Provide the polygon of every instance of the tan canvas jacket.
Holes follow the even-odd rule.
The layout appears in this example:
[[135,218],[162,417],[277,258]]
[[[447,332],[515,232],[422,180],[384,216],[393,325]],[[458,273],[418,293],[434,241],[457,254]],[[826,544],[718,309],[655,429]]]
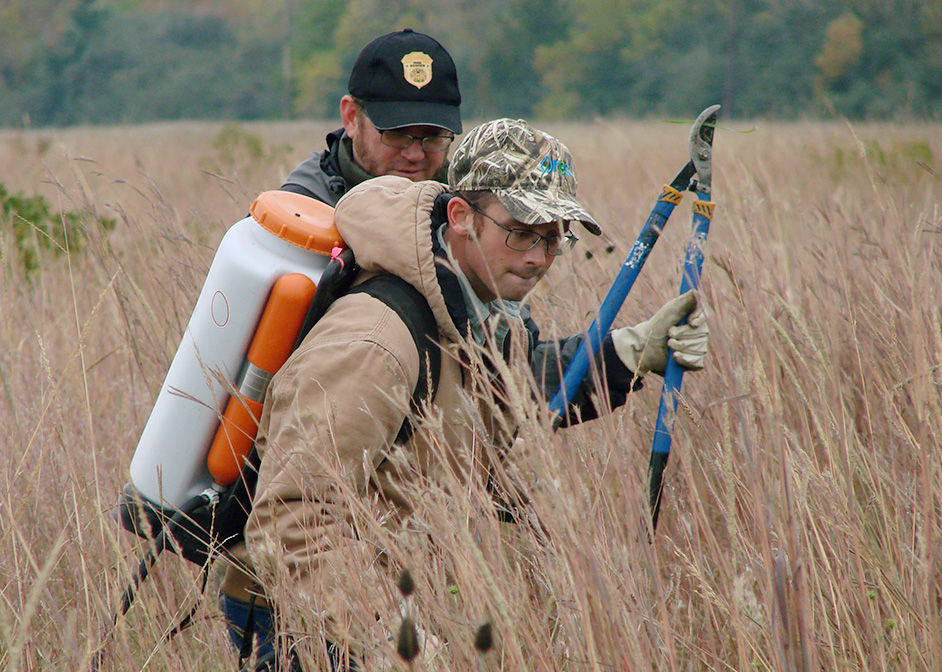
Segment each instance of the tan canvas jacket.
[[343,570],[353,556],[382,570],[383,533],[396,531],[421,500],[424,483],[443,475],[488,469],[488,457],[479,445],[481,424],[488,412],[468,393],[469,377],[463,374],[460,352],[464,341],[449,315],[436,275],[430,218],[433,201],[445,188],[437,182],[415,183],[390,175],[358,185],[337,204],[335,221],[344,240],[356,251],[357,261],[367,274],[390,272],[412,283],[427,299],[438,321],[443,357],[433,410],[439,423],[433,451],[427,433],[418,428],[406,446],[394,445],[420,371],[417,349],[409,331],[392,309],[368,294],[350,294],[337,300],[271,382],[261,418],[258,445],[262,459],[254,507],[246,529],[246,543],[233,552],[261,578],[259,582],[231,566],[222,586],[225,593],[245,600],[252,583],[260,583],[279,605],[283,598],[267,589],[275,583],[319,614],[331,613],[362,588],[364,576],[346,577]]

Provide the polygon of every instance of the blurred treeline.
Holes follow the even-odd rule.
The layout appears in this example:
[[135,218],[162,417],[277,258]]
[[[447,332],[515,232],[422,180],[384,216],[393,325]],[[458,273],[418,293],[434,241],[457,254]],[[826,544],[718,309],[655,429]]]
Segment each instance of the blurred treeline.
[[593,116],[693,115],[708,104],[722,102],[725,117],[803,118],[842,115],[854,119],[942,119],[942,0],[0,0],[0,126],[32,126],[127,123],[171,119],[263,119],[334,116],[354,57],[370,39],[395,28],[410,27],[435,35],[452,53],[458,65],[468,120],[507,115],[543,118],[585,118]]

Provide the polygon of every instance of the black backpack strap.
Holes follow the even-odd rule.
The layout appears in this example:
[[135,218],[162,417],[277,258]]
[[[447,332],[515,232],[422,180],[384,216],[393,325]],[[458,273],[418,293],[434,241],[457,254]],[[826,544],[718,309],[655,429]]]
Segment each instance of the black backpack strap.
[[313,327],[326,312],[332,303],[340,296],[346,293],[359,271],[352,249],[347,248],[343,250],[336,250],[324,271],[319,279],[312,303],[306,315],[293,349],[297,349]]
[[[403,321],[409,330],[417,347],[420,361],[419,377],[410,404],[412,410],[416,411],[427,397],[430,389],[433,397],[438,385],[441,367],[441,351],[439,345],[437,320],[425,297],[414,287],[406,281],[392,274],[381,274],[367,280],[351,289],[350,293],[359,292],[368,294],[378,299],[394,310]],[[397,437],[397,442],[406,442],[411,436],[413,427],[406,417]]]

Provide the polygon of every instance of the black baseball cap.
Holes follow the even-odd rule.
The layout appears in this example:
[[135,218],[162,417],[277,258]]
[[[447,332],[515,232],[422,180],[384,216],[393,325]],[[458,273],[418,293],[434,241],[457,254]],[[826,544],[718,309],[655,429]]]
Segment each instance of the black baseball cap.
[[433,37],[409,29],[405,29],[376,38],[362,50],[354,63],[348,86],[349,94],[364,103],[367,114],[378,130],[385,130],[416,125],[425,125],[443,128],[457,134],[462,131],[459,107],[461,100],[455,64],[447,50]]

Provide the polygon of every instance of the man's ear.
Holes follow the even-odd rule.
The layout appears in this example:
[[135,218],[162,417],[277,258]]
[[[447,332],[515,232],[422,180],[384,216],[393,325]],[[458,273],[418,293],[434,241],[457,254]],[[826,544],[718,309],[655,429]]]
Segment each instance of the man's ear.
[[431,216],[432,223],[437,226],[439,226],[447,221],[448,214],[447,209],[448,202],[455,196],[447,191],[438,195],[434,201]]
[[467,237],[473,234],[473,217],[474,211],[466,201],[460,197],[454,196],[449,201],[447,205],[447,210],[449,229],[455,235],[463,237]]
[[357,114],[361,109],[352,96],[348,94],[341,97],[340,106],[341,120],[348,136],[355,137],[357,127],[356,118]]

